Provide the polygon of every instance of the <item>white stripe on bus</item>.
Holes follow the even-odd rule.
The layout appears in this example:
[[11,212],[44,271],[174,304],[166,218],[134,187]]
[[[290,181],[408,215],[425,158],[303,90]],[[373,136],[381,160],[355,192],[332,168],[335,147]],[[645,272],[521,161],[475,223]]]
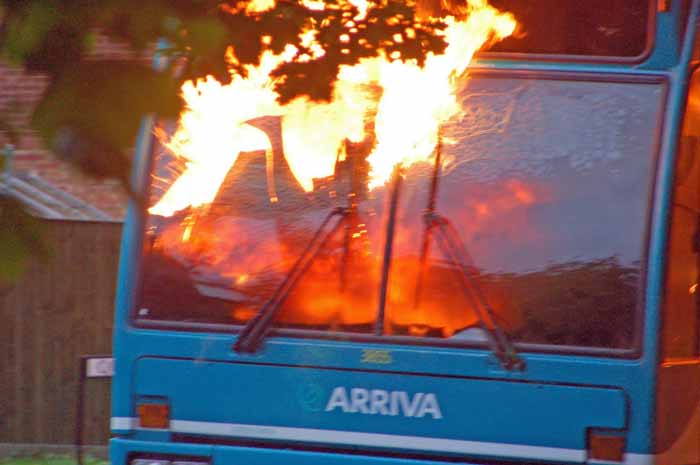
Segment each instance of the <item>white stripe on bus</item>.
[[[574,449],[501,443],[470,441],[427,437],[306,428],[180,420],[171,420],[169,431],[177,433],[198,434],[259,439],[266,439],[366,446],[410,450],[431,451],[482,455],[515,458],[542,459],[556,461],[585,462],[586,458],[586,451],[582,449]],[[112,417],[111,422],[111,430],[122,430],[143,429],[138,426],[136,417]],[[650,465],[654,455],[626,453],[624,463],[628,465]]]

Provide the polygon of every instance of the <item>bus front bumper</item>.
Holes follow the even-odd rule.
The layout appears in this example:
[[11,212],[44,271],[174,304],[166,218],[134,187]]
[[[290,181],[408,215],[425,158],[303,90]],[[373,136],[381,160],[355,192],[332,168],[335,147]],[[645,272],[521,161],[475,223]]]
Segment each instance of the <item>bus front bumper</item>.
[[[443,465],[445,463],[431,460],[420,460],[394,457],[359,455],[343,453],[311,451],[241,446],[194,444],[147,441],[118,438],[112,438],[110,442],[110,465],[148,465],[152,464],[163,465],[195,464],[220,465],[337,465]],[[459,462],[463,465],[468,465],[468,462]]]

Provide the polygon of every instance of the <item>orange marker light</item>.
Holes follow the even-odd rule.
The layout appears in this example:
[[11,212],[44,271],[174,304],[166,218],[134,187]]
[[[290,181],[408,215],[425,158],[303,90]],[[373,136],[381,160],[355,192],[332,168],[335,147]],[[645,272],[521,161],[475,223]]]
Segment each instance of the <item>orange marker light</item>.
[[621,433],[615,434],[596,432],[591,432],[589,435],[589,444],[588,459],[609,462],[623,462],[625,449],[625,436]]
[[151,404],[146,403],[137,405],[137,410],[140,426],[146,428],[154,428],[165,429],[169,427],[169,406],[165,404]]

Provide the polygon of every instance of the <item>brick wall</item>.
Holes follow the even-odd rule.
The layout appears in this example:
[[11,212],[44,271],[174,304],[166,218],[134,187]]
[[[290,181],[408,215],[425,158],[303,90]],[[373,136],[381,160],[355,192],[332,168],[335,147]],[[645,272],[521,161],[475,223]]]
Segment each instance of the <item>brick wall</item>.
[[[0,61],[0,113],[12,126],[18,132],[19,136],[14,163],[14,169],[24,171],[32,171],[56,186],[89,203],[115,218],[120,220],[124,216],[127,198],[119,183],[111,180],[100,181],[87,177],[43,147],[41,141],[28,127],[28,122],[33,110],[48,82],[46,77],[41,75],[30,75],[21,70]],[[90,59],[132,59],[147,62],[152,52],[135,53],[125,44],[110,40],[103,35],[97,33]],[[4,145],[8,140],[5,133],[0,130],[0,145]]]

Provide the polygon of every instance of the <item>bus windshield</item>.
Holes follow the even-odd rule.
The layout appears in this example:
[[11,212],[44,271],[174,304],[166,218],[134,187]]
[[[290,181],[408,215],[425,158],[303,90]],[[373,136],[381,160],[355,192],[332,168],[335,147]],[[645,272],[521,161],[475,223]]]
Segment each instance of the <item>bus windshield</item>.
[[[630,348],[633,343],[644,256],[647,213],[663,85],[655,81],[606,82],[523,78],[488,73],[471,75],[459,92],[462,113],[442,128],[441,162],[437,186],[433,184],[435,168],[429,161],[404,167],[395,223],[383,337],[401,336],[456,343],[480,322],[461,278],[466,268],[471,285],[494,309],[497,321],[515,342],[605,348]],[[328,332],[373,334],[377,316],[393,183],[366,188],[368,147],[347,142],[345,154],[337,157],[333,176],[314,180],[311,189],[304,189],[289,167],[279,135],[286,121],[265,117],[256,123],[272,141],[270,150],[242,151],[228,170],[211,204],[167,213],[151,211],[145,233],[141,293],[135,315],[138,320],[241,325],[248,321],[278,289],[334,208],[343,208],[312,257],[302,278],[290,290],[274,323],[276,327]],[[162,145],[156,149],[151,192],[153,206],[184,171],[173,167],[174,157]],[[426,233],[425,211],[431,209],[445,226],[445,234]],[[460,250],[461,263],[455,260],[448,243]]]
[[494,52],[564,55],[610,57],[640,57],[646,50],[650,33],[650,15],[656,3],[648,0],[491,0],[491,4],[503,11],[511,11],[524,28],[513,36],[493,46],[489,51]]

